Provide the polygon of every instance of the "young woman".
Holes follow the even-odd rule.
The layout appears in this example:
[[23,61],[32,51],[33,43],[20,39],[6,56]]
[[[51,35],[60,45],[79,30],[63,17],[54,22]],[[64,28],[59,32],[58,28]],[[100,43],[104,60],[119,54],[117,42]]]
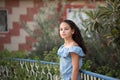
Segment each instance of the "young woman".
[[80,76],[79,69],[81,68],[82,64],[82,57],[85,56],[86,52],[86,48],[84,44],[84,42],[79,29],[73,21],[69,20],[65,20],[62,22],[61,23],[59,27],[59,33],[61,38],[64,39],[64,44],[60,46],[59,50],[58,48],[58,52],[57,54],[59,55],[60,59],[60,71],[62,80],[80,80]]

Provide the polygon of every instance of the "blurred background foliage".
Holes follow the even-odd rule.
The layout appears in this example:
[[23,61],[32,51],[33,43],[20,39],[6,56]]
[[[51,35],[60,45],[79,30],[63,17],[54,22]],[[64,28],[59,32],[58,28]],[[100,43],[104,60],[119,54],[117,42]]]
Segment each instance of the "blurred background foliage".
[[44,60],[44,53],[48,52],[49,54],[50,49],[51,51],[53,47],[58,46],[62,43],[62,41],[59,36],[58,32],[59,24],[60,17],[61,17],[63,12],[62,7],[64,6],[61,6],[61,11],[58,11],[57,5],[59,5],[59,0],[52,1],[52,2],[47,0],[43,0],[44,2],[44,7],[40,8],[42,7],[40,7],[38,12],[35,17],[34,21],[36,25],[35,24],[35,29],[34,31],[30,30],[28,26],[25,24],[23,23],[25,22],[21,22],[21,25],[23,25],[23,28],[34,38],[39,42],[33,45],[35,49],[36,50],[34,50],[30,52],[35,54],[31,54],[30,53],[31,58],[33,55],[35,55],[39,56],[39,59]]
[[120,18],[120,1],[118,0],[106,0],[106,5],[104,6],[97,6],[95,9],[91,10],[83,10],[83,11],[88,17],[88,19],[83,20],[82,23],[85,28],[86,26],[86,31],[89,33],[90,37],[88,37],[86,36],[85,38],[88,49],[89,52],[86,60],[90,60],[89,63],[92,66],[89,69],[92,71],[103,74],[111,76],[118,77],[120,78],[120,74],[119,70],[120,64]]
[[[118,78],[120,78],[120,34],[120,1],[118,0],[106,0],[106,5],[104,6],[98,6],[94,9],[89,11],[85,9],[83,11],[88,17],[88,19],[81,19],[82,21],[82,25],[87,29],[85,30],[81,30],[82,35],[88,49],[88,53],[84,59],[84,63],[82,69],[106,75]],[[61,6],[61,11],[57,11],[56,7],[50,6],[49,1],[45,1],[44,9],[42,8],[40,8],[40,12],[36,15],[35,23],[37,23],[36,28],[37,31],[33,32],[28,28],[26,24],[22,23],[23,26],[26,26],[25,29],[29,34],[38,40],[38,43],[34,45],[37,48],[34,50],[30,52],[32,53],[28,54],[26,53],[28,52],[18,52],[20,51],[12,52],[7,51],[9,50],[4,50],[0,52],[1,57],[0,55],[1,60],[4,57],[15,57],[24,58],[37,59],[54,62],[59,62],[59,59],[57,55],[57,51],[59,47],[62,43],[63,42],[59,37],[58,32],[59,22],[59,18],[61,17],[63,9],[64,9],[64,5]],[[60,0],[56,0],[54,4],[58,4]],[[41,16],[42,14],[42,17],[44,13],[46,17],[44,20]],[[48,11],[45,10],[47,9]],[[82,17],[81,15],[80,18]],[[89,37],[88,35],[89,33]]]

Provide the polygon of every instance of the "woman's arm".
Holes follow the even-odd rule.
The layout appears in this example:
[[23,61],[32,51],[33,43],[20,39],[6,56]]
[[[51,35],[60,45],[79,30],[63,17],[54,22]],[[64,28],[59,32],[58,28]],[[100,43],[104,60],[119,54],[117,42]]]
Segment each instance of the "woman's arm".
[[79,67],[79,57],[80,59],[79,55],[78,55],[75,53],[70,53],[72,60],[72,73],[71,80],[78,80]]

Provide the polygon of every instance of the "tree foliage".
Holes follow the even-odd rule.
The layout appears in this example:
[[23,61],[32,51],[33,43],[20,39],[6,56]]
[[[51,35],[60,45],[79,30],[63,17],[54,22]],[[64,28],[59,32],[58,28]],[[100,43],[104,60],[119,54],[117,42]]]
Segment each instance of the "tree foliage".
[[[86,32],[89,33],[90,37],[85,36],[84,38],[85,38],[89,53],[85,60],[90,60],[89,61],[87,64],[91,66],[86,67],[82,66],[85,68],[89,70],[94,71],[98,73],[115,77],[120,78],[120,74],[118,68],[119,70],[120,64],[120,30],[120,1],[118,0],[106,0],[106,4],[103,6],[98,6],[94,9],[90,10],[83,10],[85,14],[86,14],[88,18],[83,20],[82,21],[83,26],[86,28]],[[88,61],[84,61],[86,62]]]
[[38,42],[38,43],[34,45],[36,49],[34,53],[36,53],[40,58],[42,61],[43,57],[44,51],[48,51],[52,49],[55,46],[60,44],[61,42],[60,37],[59,39],[58,28],[59,21],[62,11],[59,11],[58,13],[58,7],[59,1],[57,0],[53,1],[43,0],[44,4],[44,6],[39,8],[39,10],[37,14],[35,15],[34,19],[35,27],[34,25],[34,30],[30,30],[30,29],[25,23],[24,27],[25,25],[24,29],[31,35],[31,37],[35,38]]
[[106,34],[102,34],[109,40],[108,43],[112,43],[113,44],[115,43],[114,47],[120,49],[120,18],[119,20],[120,16],[120,1],[118,0],[106,0],[106,5],[104,6],[99,6],[95,9],[89,11],[85,11],[85,13],[89,18],[90,19],[86,19],[84,22],[87,24],[84,26],[87,26],[87,30],[91,31],[95,31],[101,33],[105,32],[104,33]]

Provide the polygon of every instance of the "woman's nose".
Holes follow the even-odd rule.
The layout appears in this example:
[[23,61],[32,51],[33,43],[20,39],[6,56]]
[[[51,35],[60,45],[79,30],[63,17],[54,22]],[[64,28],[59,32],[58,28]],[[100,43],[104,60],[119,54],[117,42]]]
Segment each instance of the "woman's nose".
[[64,33],[66,31],[64,30],[61,32]]

